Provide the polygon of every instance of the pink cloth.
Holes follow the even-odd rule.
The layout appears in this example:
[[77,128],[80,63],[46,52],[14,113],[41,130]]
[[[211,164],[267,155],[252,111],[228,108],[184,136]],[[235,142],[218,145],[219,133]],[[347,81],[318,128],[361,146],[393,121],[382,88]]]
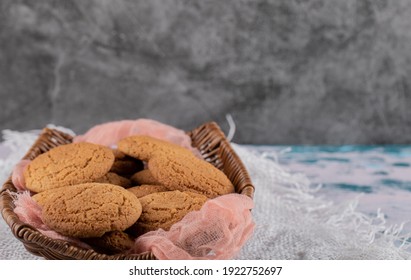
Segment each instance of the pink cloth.
[[25,183],[24,172],[26,168],[31,161],[29,160],[22,160],[18,163],[17,163],[13,169],[12,174],[12,182],[18,191],[23,191],[27,190]]
[[250,210],[253,208],[253,201],[249,197],[238,194],[229,194],[207,201],[199,211],[193,211],[188,214],[179,222],[173,225],[169,231],[165,231],[161,229],[144,234],[137,239],[131,253],[140,253],[152,251],[157,258],[163,260],[218,259],[229,259],[236,255],[252,234],[255,226]]
[[95,126],[88,130],[85,134],[74,137],[73,142],[88,142],[113,147],[122,139],[128,136],[135,135],[144,135],[170,142],[181,146],[193,151],[194,154],[199,155],[199,151],[191,146],[191,139],[184,131],[157,121],[148,119],[138,119],[136,120],[125,120],[105,123]]

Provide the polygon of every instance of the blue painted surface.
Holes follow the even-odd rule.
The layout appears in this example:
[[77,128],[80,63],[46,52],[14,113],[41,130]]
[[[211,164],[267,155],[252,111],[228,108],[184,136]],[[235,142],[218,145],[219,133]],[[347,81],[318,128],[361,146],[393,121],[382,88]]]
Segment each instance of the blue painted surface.
[[342,203],[348,200],[358,198],[359,202],[358,209],[372,215],[380,209],[385,215],[388,224],[400,224],[405,221],[404,231],[411,232],[411,145],[361,146],[350,145],[348,146],[252,146],[258,151],[265,154],[267,158],[275,159],[283,168],[292,173],[303,173],[310,179],[313,185],[321,185],[320,194],[337,203]]
[[[323,167],[336,167],[333,170],[329,169],[326,171],[331,172],[342,181],[338,182],[334,182],[333,186],[342,188],[352,191],[356,191],[367,190],[371,187],[371,193],[380,187],[395,188],[411,191],[411,146],[406,145],[394,145],[392,146],[293,146],[289,147],[285,146],[252,146],[257,150],[268,155],[273,152],[277,154],[279,163],[285,167],[292,167],[291,171],[310,171],[319,171],[317,172],[308,172],[308,176],[312,178],[324,179],[321,173],[324,172]],[[345,183],[345,180],[352,181],[353,178],[348,177],[355,171],[362,173],[360,177],[356,177],[358,181],[362,181],[366,180],[373,183],[362,188],[363,184],[357,184]],[[324,184],[327,187],[327,181],[314,180],[315,182]],[[340,174],[344,174],[346,178],[341,177]],[[333,174],[327,173],[328,177]],[[305,166],[307,170],[303,168]]]

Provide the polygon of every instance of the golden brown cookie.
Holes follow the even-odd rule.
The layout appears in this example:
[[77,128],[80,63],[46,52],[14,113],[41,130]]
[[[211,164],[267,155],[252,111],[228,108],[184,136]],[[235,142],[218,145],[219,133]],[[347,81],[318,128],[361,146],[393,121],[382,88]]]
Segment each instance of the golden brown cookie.
[[128,179],[117,174],[112,172],[108,172],[108,173],[101,177],[95,180],[94,182],[101,183],[107,183],[120,186],[124,188],[128,188],[132,186],[132,184],[131,180]]
[[140,216],[142,209],[141,204],[135,195],[119,186],[109,184],[93,183],[86,183],[57,189],[53,191],[49,199],[44,199],[44,203],[42,209],[42,216],[44,223],[57,232],[67,236],[80,238],[101,237],[104,233],[112,231],[123,231],[135,223]]
[[157,180],[156,180],[148,169],[144,169],[144,170],[138,172],[132,175],[130,178],[133,184],[138,185],[146,185],[144,184],[153,185],[157,185],[159,184]]
[[[38,193],[34,194],[32,197],[32,198],[36,203],[42,207],[43,207],[46,201],[50,199],[54,200],[53,195],[53,193],[60,188],[53,188],[55,189],[51,189]],[[67,185],[66,187],[68,187]],[[63,188],[65,188],[64,186]]]
[[225,174],[211,164],[192,155],[182,154],[177,153],[173,154],[164,153],[164,154],[157,153],[148,161],[148,167],[153,176],[160,184],[165,186],[170,190],[190,191],[205,195],[210,198],[213,198],[222,195],[232,193],[235,191],[234,186]]
[[82,183],[91,182],[105,175],[110,169],[114,161],[114,155],[110,148],[95,144],[83,142],[63,145],[54,148],[49,151],[38,156],[29,164],[24,173],[25,182],[28,189],[34,192],[41,192],[46,190],[70,185],[74,185]]
[[122,139],[118,144],[118,149],[122,152],[132,157],[139,159],[143,161],[148,161],[156,153],[172,153],[187,154],[193,156],[192,152],[189,150],[180,146],[161,140],[148,136],[136,135]]
[[133,193],[138,198],[140,198],[147,195],[158,192],[164,192],[169,191],[167,188],[161,185],[142,185],[140,186],[133,187],[126,189],[129,191]]
[[134,246],[134,238],[124,232],[120,231],[114,231],[106,233],[101,237],[83,239],[81,240],[92,246],[94,250],[100,253],[109,254],[115,254],[119,253],[124,252],[130,249]]
[[172,225],[182,219],[187,213],[201,209],[202,205],[206,202],[207,198],[203,195],[190,192],[170,191],[168,192],[160,192],[147,195],[141,198],[140,199],[143,211],[140,217],[130,230],[137,236],[144,233],[161,228],[168,231]]
[[[132,186],[131,181],[128,179],[120,176],[114,173],[109,172],[109,173],[98,179],[93,183],[100,183],[111,184],[120,186],[124,188],[128,188]],[[58,188],[53,188],[55,189],[51,189],[38,193],[34,194],[32,197],[40,206],[44,206],[45,200],[50,199],[52,196],[54,191],[60,189]]]

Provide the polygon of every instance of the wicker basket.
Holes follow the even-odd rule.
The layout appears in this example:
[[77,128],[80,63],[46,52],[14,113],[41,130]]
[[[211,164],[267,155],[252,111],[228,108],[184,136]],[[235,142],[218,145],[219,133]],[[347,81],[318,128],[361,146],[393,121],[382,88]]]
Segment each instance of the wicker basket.
[[[47,259],[72,259],[87,260],[91,259],[104,260],[124,259],[135,260],[145,260],[156,259],[154,255],[150,252],[139,254],[123,254],[109,255],[98,253],[91,249],[84,249],[76,246],[64,241],[52,239],[42,234],[32,227],[20,221],[17,215],[14,213],[13,194],[17,192],[10,178],[4,184],[0,193],[0,207],[2,215],[4,219],[11,229],[16,238],[21,241],[29,252]],[[224,172],[235,186],[236,192],[253,198],[254,188],[247,171],[241,161],[232,148],[221,130],[215,122],[209,122],[187,133],[192,139],[193,146],[198,148],[205,159],[206,160]],[[37,140],[24,157],[24,159],[32,159],[54,147],[72,142],[72,136],[56,130],[45,128]]]

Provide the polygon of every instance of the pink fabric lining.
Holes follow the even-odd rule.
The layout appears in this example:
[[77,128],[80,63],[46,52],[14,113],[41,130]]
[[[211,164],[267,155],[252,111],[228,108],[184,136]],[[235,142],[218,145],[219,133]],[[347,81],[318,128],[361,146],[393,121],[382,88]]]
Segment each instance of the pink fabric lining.
[[27,190],[25,183],[24,172],[26,168],[31,161],[29,160],[22,160],[18,163],[17,163],[13,169],[12,174],[12,182],[18,191],[23,191]]
[[253,208],[253,201],[249,197],[238,194],[228,194],[213,199],[206,202],[200,210],[191,212],[184,217],[181,221],[173,225],[169,231],[165,231],[161,229],[144,234],[137,239],[131,253],[140,253],[152,251],[157,258],[163,260],[218,259],[229,259],[236,255],[252,234],[255,226],[250,210]]

